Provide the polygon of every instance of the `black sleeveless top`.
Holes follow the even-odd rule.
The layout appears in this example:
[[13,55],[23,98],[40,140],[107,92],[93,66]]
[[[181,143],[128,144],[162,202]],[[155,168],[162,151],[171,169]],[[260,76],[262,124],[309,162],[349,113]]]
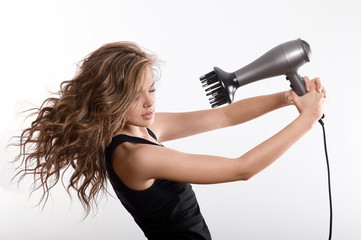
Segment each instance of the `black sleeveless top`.
[[[173,240],[183,239],[202,240],[210,240],[211,236],[207,226],[203,218],[194,192],[190,184],[158,179],[154,182],[152,186],[144,190],[132,190],[124,184],[116,174],[112,166],[112,156],[114,151],[117,146],[125,142],[156,145],[163,148],[163,146],[141,138],[121,134],[114,137],[105,152],[107,170],[110,182],[117,196],[123,205],[133,217],[135,221],[143,231],[145,235],[148,239],[158,240],[162,239]],[[148,133],[156,140],[156,136],[148,128]]]

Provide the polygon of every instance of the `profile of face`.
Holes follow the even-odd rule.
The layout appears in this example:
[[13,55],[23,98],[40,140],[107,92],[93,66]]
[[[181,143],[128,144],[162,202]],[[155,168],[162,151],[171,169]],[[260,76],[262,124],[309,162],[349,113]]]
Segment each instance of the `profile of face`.
[[126,125],[131,126],[144,127],[148,127],[152,124],[154,120],[155,106],[156,101],[155,94],[155,81],[151,72],[151,68],[146,68],[143,77],[142,82],[141,89],[137,98],[135,102],[131,106],[127,112],[127,118]]

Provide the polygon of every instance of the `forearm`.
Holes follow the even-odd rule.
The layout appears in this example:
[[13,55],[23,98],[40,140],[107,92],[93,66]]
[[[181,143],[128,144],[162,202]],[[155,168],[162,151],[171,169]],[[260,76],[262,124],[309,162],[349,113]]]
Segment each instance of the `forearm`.
[[310,120],[310,118],[301,115],[282,130],[264,142],[254,148],[239,158],[238,159],[241,176],[242,179],[248,179],[264,169],[271,164],[276,160],[283,154],[293,145],[305,134],[311,129],[315,121]]
[[272,111],[282,107],[290,105],[291,104],[287,101],[286,92],[280,92],[278,93],[254,97],[238,101],[234,103],[223,108],[223,112],[227,119],[230,126],[236,125],[253,119]]

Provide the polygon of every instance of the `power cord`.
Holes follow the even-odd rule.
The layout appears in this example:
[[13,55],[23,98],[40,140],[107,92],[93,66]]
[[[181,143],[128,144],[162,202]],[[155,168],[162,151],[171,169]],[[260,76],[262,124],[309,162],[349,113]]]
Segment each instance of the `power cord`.
[[325,123],[321,120],[324,118],[324,114],[319,121],[319,122],[321,125],[323,130],[324,146],[326,161],[327,165],[328,183],[329,202],[330,211],[330,215],[329,232],[329,238],[327,239],[331,240],[332,236],[332,232],[333,214],[332,204],[331,185],[330,168],[329,164],[327,148],[326,137],[325,129],[324,124]]

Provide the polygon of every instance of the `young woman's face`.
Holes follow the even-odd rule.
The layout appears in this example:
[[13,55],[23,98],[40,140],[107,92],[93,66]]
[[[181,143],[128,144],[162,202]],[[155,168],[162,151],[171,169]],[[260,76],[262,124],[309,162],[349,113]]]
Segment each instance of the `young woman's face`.
[[126,124],[136,126],[143,127],[147,127],[151,125],[154,120],[155,104],[155,82],[152,76],[151,72],[149,68],[147,68],[144,75],[142,87],[141,91],[138,96],[137,100],[131,106],[127,113],[127,120]]

